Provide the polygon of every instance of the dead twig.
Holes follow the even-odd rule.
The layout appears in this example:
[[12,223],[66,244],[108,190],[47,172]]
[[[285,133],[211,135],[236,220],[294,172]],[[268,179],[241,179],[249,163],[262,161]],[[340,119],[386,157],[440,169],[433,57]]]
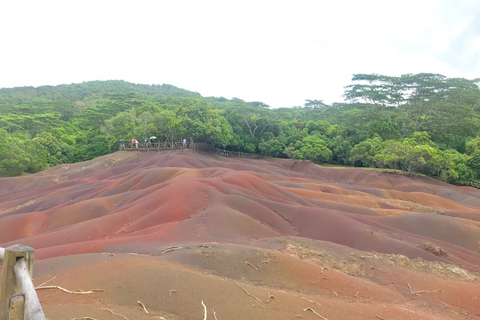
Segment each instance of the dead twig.
[[216,315],[216,311],[215,313],[214,306],[212,309],[214,317],[215,320],[217,320]]
[[149,313],[145,306],[141,301],[137,301],[137,302],[141,307],[142,305],[142,307],[146,314],[148,314]]
[[329,320],[328,319],[319,314],[311,308],[310,307],[306,307],[308,308],[304,309],[304,311],[308,311],[308,310],[312,312],[316,315],[325,320]]
[[115,254],[114,253],[110,253],[104,252],[106,253],[102,253],[102,255],[115,256]]
[[111,312],[114,316],[115,315],[122,317],[126,320],[129,320],[126,316],[116,313],[111,310],[107,308],[100,308],[100,310],[103,310]]
[[176,292],[175,293],[178,291],[173,289],[171,290],[170,291],[170,298],[172,296],[172,292]]
[[334,289],[333,292],[337,297],[338,295]]
[[40,286],[35,288],[36,290],[51,289],[58,289],[65,292],[73,294],[90,294],[106,291],[103,289],[94,289],[90,291],[71,291],[67,289],[63,288],[59,286]]
[[207,320],[207,309],[203,301],[203,299],[201,302],[204,308],[204,320]]
[[235,282],[238,286],[244,290],[249,296],[255,299],[263,304],[263,301],[261,300],[257,297],[248,292],[246,289],[236,282]]
[[411,287],[409,283],[407,281],[407,284],[409,288],[411,293],[415,293],[414,292]]
[[387,320],[378,316],[374,316],[377,318],[381,320]]
[[418,297],[420,293],[433,292],[442,292],[442,290],[432,290],[434,291],[428,290],[418,290],[420,291],[413,290],[409,283],[407,281],[407,284],[409,288],[411,293],[417,295]]
[[55,275],[54,277],[49,280],[48,280],[38,286],[40,287],[44,286],[44,285],[53,280],[57,277]]
[[83,317],[81,318],[74,318],[70,320],[97,320],[97,319],[90,317]]
[[172,247],[170,248],[169,248],[163,251],[160,255],[162,255],[169,252],[182,249],[190,249],[190,247]]
[[256,270],[258,270],[258,268],[246,261],[245,262],[245,263]]
[[271,300],[269,299],[272,298],[276,300],[275,296],[271,295],[268,291],[268,297],[265,303],[267,303]]
[[314,303],[320,306],[321,306],[321,304],[315,301],[308,299],[304,297],[299,297],[309,302]]

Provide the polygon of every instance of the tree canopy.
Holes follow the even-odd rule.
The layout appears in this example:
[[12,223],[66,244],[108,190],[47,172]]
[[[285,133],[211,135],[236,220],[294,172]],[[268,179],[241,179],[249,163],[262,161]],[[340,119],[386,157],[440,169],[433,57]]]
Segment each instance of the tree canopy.
[[421,73],[395,77],[376,74],[353,74],[352,84],[345,86],[344,102],[328,105],[319,99],[307,99],[303,107],[274,109],[260,101],[247,102],[239,98],[208,97],[170,85],[142,85],[119,81],[96,81],[67,85],[0,89],[0,176],[10,176],[36,172],[61,163],[83,161],[118,150],[119,139],[128,141],[134,138],[141,142],[153,135],[161,141],[179,141],[182,137],[229,150],[256,153],[267,156],[309,160],[315,163],[326,163],[368,167],[386,168],[426,174],[449,182],[470,181],[480,179],[480,90],[475,80],[452,78],[437,74]]

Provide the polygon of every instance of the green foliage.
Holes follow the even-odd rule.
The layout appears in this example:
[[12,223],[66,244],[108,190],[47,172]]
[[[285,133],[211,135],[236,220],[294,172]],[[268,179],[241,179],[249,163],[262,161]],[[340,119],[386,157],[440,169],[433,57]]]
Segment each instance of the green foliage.
[[332,162],[336,164],[342,164],[346,165],[350,156],[350,154],[352,147],[349,141],[344,138],[345,137],[339,136],[337,136],[333,138],[328,146],[329,148],[332,152]]
[[0,135],[2,138],[0,141],[0,176],[4,177],[20,175],[29,170],[30,164],[33,160],[31,155],[27,151],[25,140],[20,138],[16,136],[10,135],[5,129],[0,129]]
[[267,156],[305,159],[316,163],[351,164],[358,166],[388,168],[427,174],[450,182],[480,179],[480,90],[474,81],[424,73],[393,77],[374,74],[358,74],[353,77],[354,84],[346,87],[345,95],[347,102],[327,105],[321,100],[306,100],[304,107],[274,109],[262,102],[210,97],[204,99],[200,94],[168,85],[155,86],[133,84],[122,81],[96,81],[69,85],[0,89],[0,175],[9,176],[35,172],[62,163],[88,160],[118,150],[119,139],[128,141],[134,138],[141,142],[154,134],[161,141],[179,141],[181,137],[231,150],[258,153]]
[[35,137],[31,142],[35,147],[37,151],[37,157],[44,158],[49,166],[54,166],[59,164],[72,162],[74,158],[73,147],[55,137],[50,133],[46,132],[42,132]]
[[375,167],[379,160],[375,158],[377,154],[381,153],[384,147],[382,139],[379,136],[374,138],[368,139],[361,142],[353,147],[350,152],[350,156],[349,161],[355,166]]
[[282,136],[277,137],[267,140],[263,140],[259,144],[259,149],[263,155],[267,156],[276,157],[281,157],[286,147],[286,143],[285,142],[286,140],[284,135],[280,135]]
[[184,98],[181,105],[175,110],[177,117],[181,120],[182,124],[186,131],[186,135],[196,141],[206,142],[223,147],[227,146],[233,138],[233,129],[223,116],[221,116],[219,110],[215,110],[212,106],[202,99]]
[[293,149],[292,158],[297,159],[302,159],[309,160],[316,163],[321,163],[330,161],[332,157],[332,152],[327,146],[326,142],[317,135],[310,135],[299,141],[296,142]]
[[466,153],[468,156],[467,163],[476,173],[477,171],[477,176],[480,172],[480,136],[477,136],[476,138],[469,141],[466,145]]

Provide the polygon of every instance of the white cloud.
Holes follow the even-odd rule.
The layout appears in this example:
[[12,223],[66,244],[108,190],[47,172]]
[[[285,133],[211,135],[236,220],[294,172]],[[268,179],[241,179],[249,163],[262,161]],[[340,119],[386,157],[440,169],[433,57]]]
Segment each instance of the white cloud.
[[249,101],[262,101],[274,107],[302,105],[305,99],[322,99],[329,103],[342,100],[343,87],[349,84],[353,73],[376,73],[394,75],[408,73],[431,72],[470,78],[479,77],[479,32],[469,23],[480,11],[476,0],[465,0],[460,3],[452,0],[394,1],[233,1],[47,1],[6,2],[0,5],[0,33],[5,47],[0,52],[0,86],[51,85],[92,80],[121,79],[137,83],[168,83],[209,96],[237,97]]

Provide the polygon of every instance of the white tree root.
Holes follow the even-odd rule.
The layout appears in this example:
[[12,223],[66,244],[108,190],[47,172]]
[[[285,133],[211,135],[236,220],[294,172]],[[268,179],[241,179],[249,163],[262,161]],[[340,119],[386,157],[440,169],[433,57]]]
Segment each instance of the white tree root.
[[308,299],[304,297],[299,297],[309,302],[314,303],[320,306],[321,306],[321,304],[315,301]]
[[204,308],[204,320],[207,320],[207,308],[204,303],[202,299],[201,302]]
[[306,311],[310,311],[319,317],[325,320],[329,320],[328,319],[319,314],[311,308],[310,307],[306,307],[308,308],[302,310]]
[[44,285],[53,280],[57,277],[55,275],[54,277],[49,280],[48,280],[38,286],[40,287],[44,286]]
[[249,296],[255,299],[263,304],[263,301],[261,300],[257,297],[247,291],[246,289],[236,282],[235,282],[238,286],[244,290]]
[[271,295],[268,291],[268,297],[265,303],[268,303],[270,301],[270,297],[271,298],[276,300],[275,296]]
[[36,290],[51,289],[58,289],[67,293],[76,294],[91,294],[106,291],[103,289],[94,289],[90,291],[71,291],[66,289],[59,286],[40,286],[35,288]]
[[172,247],[167,249],[163,251],[160,255],[162,255],[169,252],[182,249],[190,249],[190,247],[184,247],[180,246],[182,247]]
[[100,308],[100,310],[103,310],[111,312],[114,316],[115,315],[122,317],[126,320],[129,320],[126,316],[116,313],[111,310],[107,308]]
[[411,293],[417,295],[418,297],[420,293],[435,292],[442,292],[442,290],[432,290],[434,291],[428,290],[424,290],[416,291],[418,290],[413,290],[409,283],[407,281],[407,284]]
[[145,306],[141,301],[137,301],[137,302],[141,307],[142,305],[142,307],[146,314],[148,314],[149,313]]

